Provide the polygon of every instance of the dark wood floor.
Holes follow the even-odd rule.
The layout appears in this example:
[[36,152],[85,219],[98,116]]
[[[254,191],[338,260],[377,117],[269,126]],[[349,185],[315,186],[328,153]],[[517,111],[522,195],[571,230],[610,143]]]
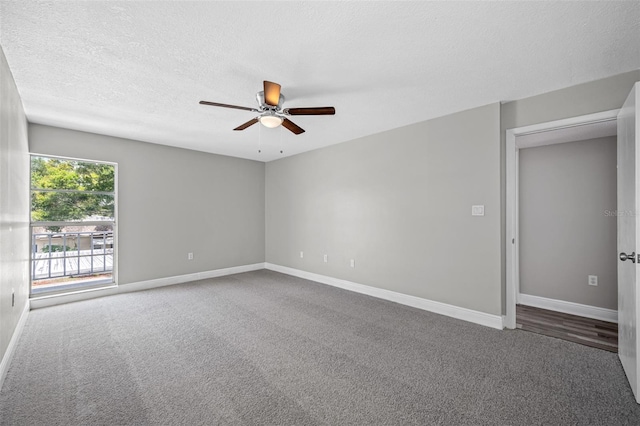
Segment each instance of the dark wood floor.
[[612,352],[618,352],[618,329],[617,324],[538,308],[521,305],[516,306],[516,318],[517,328],[578,343]]

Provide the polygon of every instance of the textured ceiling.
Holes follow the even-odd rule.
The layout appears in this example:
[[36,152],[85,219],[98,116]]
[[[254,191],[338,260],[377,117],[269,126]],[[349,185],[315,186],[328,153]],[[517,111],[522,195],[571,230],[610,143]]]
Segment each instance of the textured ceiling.
[[[640,2],[152,2],[81,1],[47,2],[1,0],[0,7],[0,41],[14,75],[29,121],[264,161],[298,153],[482,105],[526,97],[640,68]],[[231,130],[256,115],[252,112],[201,106],[197,101],[204,100],[254,107],[256,94],[265,79],[281,83],[286,107],[336,106],[336,116],[296,117],[292,120],[308,131],[298,137],[281,128],[267,129],[257,124],[240,133]]]

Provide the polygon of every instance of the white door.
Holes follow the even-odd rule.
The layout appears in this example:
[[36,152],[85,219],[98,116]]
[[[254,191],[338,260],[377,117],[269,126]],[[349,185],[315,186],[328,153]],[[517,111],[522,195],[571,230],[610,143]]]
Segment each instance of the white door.
[[638,261],[640,252],[640,215],[638,190],[640,190],[640,160],[640,133],[636,129],[640,122],[638,106],[639,88],[640,83],[636,83],[618,115],[617,122],[617,159],[618,169],[617,173],[618,243],[618,313],[619,335],[619,356],[637,402],[640,402],[639,368],[640,340],[638,322],[640,318],[640,282]]

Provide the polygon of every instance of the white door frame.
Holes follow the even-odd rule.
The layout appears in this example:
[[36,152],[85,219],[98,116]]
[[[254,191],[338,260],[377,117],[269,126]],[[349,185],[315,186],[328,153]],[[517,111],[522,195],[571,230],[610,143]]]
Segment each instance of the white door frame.
[[506,254],[506,314],[504,320],[504,327],[511,329],[516,329],[516,305],[520,287],[519,270],[519,224],[518,195],[519,181],[519,149],[535,146],[540,146],[540,144],[529,144],[516,140],[517,136],[543,132],[607,121],[616,120],[619,109],[602,112],[516,128],[506,129],[506,230],[505,234]]

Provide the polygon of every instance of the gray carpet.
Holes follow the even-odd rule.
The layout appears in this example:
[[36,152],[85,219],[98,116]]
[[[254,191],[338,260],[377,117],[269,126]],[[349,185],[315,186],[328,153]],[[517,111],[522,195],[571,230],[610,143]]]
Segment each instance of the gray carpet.
[[616,354],[522,331],[499,331],[269,271],[260,271],[31,311],[0,396],[0,425],[244,424],[251,425],[406,425],[410,424],[491,425],[549,424],[640,425],[640,407],[634,401]]

